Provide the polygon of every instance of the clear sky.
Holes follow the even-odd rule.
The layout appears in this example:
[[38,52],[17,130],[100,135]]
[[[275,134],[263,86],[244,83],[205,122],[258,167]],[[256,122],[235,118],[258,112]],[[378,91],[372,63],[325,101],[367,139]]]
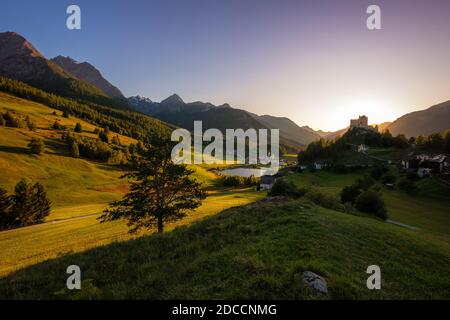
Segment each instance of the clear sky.
[[[405,113],[427,107],[450,99],[450,0],[370,0],[327,0],[293,1],[271,0],[191,0],[137,1],[75,0],[33,1],[15,0],[2,2],[0,6],[0,31],[15,31],[26,37],[48,58],[61,54],[92,63],[127,96],[140,94],[158,102],[173,93],[178,93],[186,102],[200,100],[218,104],[227,103],[256,113],[289,117],[300,125],[309,125],[315,129],[334,130],[347,126],[350,118],[366,113],[371,124],[393,120]],[[69,4],[79,4],[82,12],[82,30],[66,30],[66,9]],[[366,9],[371,3],[381,6],[382,30],[369,31],[366,27]]]

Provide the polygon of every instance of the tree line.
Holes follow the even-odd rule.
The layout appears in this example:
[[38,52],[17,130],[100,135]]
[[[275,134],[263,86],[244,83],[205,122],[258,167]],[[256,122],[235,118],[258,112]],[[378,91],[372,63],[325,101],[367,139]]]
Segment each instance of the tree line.
[[370,147],[376,147],[395,148],[400,149],[415,146],[425,149],[431,149],[440,152],[450,152],[450,131],[445,134],[433,133],[426,137],[420,136],[407,139],[402,133],[394,136],[387,130],[382,133],[358,128],[355,128],[348,131],[341,137],[334,140],[330,140],[320,139],[309,144],[306,149],[299,152],[298,157],[298,162],[302,164],[310,164],[317,160],[328,159],[336,162],[339,158],[339,153],[345,150],[351,149],[353,145],[363,144]]
[[148,143],[152,143],[159,140],[170,138],[171,131],[171,127],[158,120],[137,112],[131,110],[102,105],[89,102],[66,98],[37,89],[22,82],[0,76],[0,90],[23,98],[41,103],[70,115],[72,115],[103,128],[108,127],[113,131]]
[[0,187],[0,228],[13,228],[26,226],[44,222],[45,217],[49,215],[51,207],[51,202],[48,198],[44,186],[38,182],[34,184],[25,179],[21,179],[15,186],[13,194],[9,194],[6,190]]

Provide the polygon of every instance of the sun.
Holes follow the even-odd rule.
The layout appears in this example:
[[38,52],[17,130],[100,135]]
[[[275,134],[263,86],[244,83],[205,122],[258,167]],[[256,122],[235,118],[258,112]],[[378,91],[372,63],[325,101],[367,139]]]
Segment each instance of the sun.
[[369,120],[369,124],[378,124],[389,121],[393,121],[396,117],[395,107],[387,100],[371,98],[351,98],[353,99],[348,99],[338,104],[332,115],[336,124],[339,123],[342,128],[343,123],[348,126],[350,119],[356,118],[361,115],[366,115]]

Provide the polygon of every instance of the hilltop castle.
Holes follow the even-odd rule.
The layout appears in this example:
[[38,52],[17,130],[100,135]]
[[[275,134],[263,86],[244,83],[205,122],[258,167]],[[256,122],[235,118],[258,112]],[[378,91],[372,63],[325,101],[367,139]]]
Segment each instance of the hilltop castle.
[[350,129],[357,128],[363,128],[369,130],[378,131],[378,127],[376,125],[375,127],[368,125],[368,117],[364,115],[360,116],[359,115],[358,119],[351,119],[350,122]]

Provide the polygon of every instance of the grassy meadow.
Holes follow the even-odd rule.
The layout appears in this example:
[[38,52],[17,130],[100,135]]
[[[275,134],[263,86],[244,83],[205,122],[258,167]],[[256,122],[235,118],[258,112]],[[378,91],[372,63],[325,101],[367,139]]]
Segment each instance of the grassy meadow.
[[[450,293],[450,252],[419,233],[370,218],[352,215],[322,208],[301,199],[294,201],[265,201],[228,209],[198,222],[180,227],[171,232],[112,244],[83,252],[64,256],[37,264],[0,279],[0,296],[11,299],[220,299],[321,299],[302,284],[301,271],[310,270],[326,277],[331,299],[450,299]],[[82,290],[68,291],[65,287],[66,276],[65,269],[72,264],[79,265],[83,273]],[[372,264],[380,265],[382,272],[382,290],[366,290],[366,267]]]
[[[59,110],[53,115],[54,110],[43,105],[0,93],[0,112],[10,111],[23,118],[28,115],[37,126],[37,131],[31,131],[27,128],[18,128],[0,127],[0,172],[5,172],[0,177],[0,185],[12,193],[15,183],[24,177],[41,182],[45,187],[52,204],[52,210],[44,224],[0,232],[0,275],[4,275],[20,268],[69,253],[77,252],[116,241],[128,240],[137,236],[128,234],[127,222],[110,222],[101,224],[97,219],[99,215],[107,206],[109,202],[119,199],[127,190],[127,181],[120,178],[124,172],[117,166],[79,158],[72,158],[67,147],[60,139],[61,132],[50,128],[56,119],[63,125],[72,130],[78,121],[83,127],[83,135],[95,137],[95,126],[73,117],[64,118]],[[217,186],[215,173],[200,166],[189,166],[195,171],[193,177],[203,183],[209,194],[202,206],[181,221],[168,226],[168,231],[179,225],[189,223],[231,207],[249,203],[263,197],[265,193],[258,193],[250,189],[224,189]],[[46,145],[46,152],[39,156],[28,154],[27,145],[32,137],[41,137]],[[133,139],[119,135],[122,144],[136,143]],[[111,136],[117,135],[111,131]]]

